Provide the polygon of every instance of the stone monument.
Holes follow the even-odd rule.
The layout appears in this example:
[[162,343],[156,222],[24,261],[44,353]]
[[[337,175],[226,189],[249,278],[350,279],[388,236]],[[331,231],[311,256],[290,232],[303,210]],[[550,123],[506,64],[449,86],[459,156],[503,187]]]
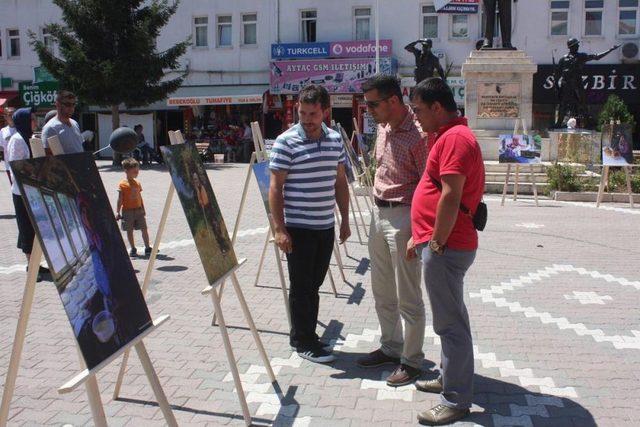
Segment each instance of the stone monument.
[[[489,49],[493,48],[493,37],[495,33],[495,26],[496,6],[498,11],[501,37],[502,41],[501,49],[506,49],[515,50],[511,43],[512,22],[511,11],[511,0],[483,0],[482,4],[485,18],[485,25],[483,30],[484,42],[481,49]],[[517,0],[513,0],[515,3]]]

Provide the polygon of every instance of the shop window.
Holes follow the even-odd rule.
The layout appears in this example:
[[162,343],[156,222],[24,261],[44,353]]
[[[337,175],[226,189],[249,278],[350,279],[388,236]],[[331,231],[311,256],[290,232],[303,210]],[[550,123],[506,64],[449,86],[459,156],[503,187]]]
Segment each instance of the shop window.
[[550,1],[550,36],[567,36],[568,34],[569,11],[570,1]]
[[354,8],[354,22],[355,40],[367,40],[371,39],[371,33],[370,29],[371,25],[371,8]]
[[45,47],[51,54],[55,54],[55,38],[47,28],[43,28],[42,31],[42,40]]
[[434,39],[438,38],[438,16],[435,10],[434,5],[423,5],[422,8],[422,37],[429,39]]
[[195,46],[197,48],[204,48],[208,47],[208,17],[194,17]]
[[301,42],[315,42],[316,40],[317,10],[306,10],[301,12]]
[[217,47],[232,47],[232,15],[225,15],[223,16],[217,16]]
[[9,58],[20,58],[20,37],[18,29],[11,29],[7,31],[8,36],[9,48]]
[[242,45],[257,45],[257,13],[252,13],[250,14],[242,14],[242,22],[243,26],[242,33]]
[[451,39],[465,39],[469,37],[468,26],[468,15],[464,14],[455,14],[451,16]]
[[602,22],[603,16],[604,0],[585,0],[585,17],[584,36],[602,36]]
[[638,35],[638,28],[639,0],[619,0],[618,25],[618,35],[625,37],[632,37]]

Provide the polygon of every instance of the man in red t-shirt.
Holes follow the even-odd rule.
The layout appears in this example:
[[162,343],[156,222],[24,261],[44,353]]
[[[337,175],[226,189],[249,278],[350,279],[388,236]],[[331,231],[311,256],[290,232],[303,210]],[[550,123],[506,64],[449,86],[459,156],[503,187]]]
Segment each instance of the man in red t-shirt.
[[434,331],[441,337],[442,349],[441,374],[437,379],[415,382],[419,390],[441,394],[441,404],[418,415],[421,424],[438,425],[453,422],[469,415],[473,394],[473,376],[474,372],[472,340],[467,310],[463,298],[463,283],[466,272],[473,263],[478,245],[478,236],[472,220],[484,191],[484,169],[481,151],[474,135],[468,127],[466,119],[457,117],[457,107],[450,89],[440,78],[430,78],[416,86],[412,95],[413,109],[424,132],[437,132],[438,136],[428,156],[426,169],[414,193],[411,212],[412,236],[407,248],[407,258],[416,257],[416,247],[422,257],[424,279],[432,310]]

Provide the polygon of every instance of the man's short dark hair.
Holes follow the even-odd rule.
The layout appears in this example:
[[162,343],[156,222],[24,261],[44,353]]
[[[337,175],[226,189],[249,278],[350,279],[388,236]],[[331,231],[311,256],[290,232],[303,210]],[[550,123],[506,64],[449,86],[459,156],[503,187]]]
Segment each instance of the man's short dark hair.
[[67,90],[61,90],[57,92],[56,97],[56,101],[58,102],[62,102],[75,100],[77,99],[76,95],[72,92]]
[[376,89],[382,98],[389,98],[395,95],[402,104],[403,102],[403,97],[399,79],[395,76],[379,74],[378,73],[365,81],[362,85],[362,89],[364,93]]
[[133,129],[135,130],[133,131],[138,131],[136,130],[141,129],[143,128],[142,124],[136,124]]
[[320,104],[323,110],[330,108],[330,97],[328,91],[322,86],[315,84],[311,84],[302,88],[299,94],[299,102],[307,104]]
[[412,95],[412,99],[418,99],[429,106],[438,101],[446,111],[452,112],[457,111],[457,105],[455,101],[453,93],[449,86],[440,78],[436,77],[428,78],[419,83],[413,90]]

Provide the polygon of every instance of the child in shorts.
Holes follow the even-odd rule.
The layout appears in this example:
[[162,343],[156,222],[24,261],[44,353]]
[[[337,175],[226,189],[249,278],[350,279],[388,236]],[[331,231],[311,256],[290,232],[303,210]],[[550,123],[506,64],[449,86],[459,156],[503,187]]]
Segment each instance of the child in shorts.
[[126,178],[119,182],[116,220],[122,219],[122,230],[127,232],[127,238],[131,248],[129,253],[131,257],[137,257],[137,251],[134,239],[134,230],[141,230],[142,236],[145,246],[145,255],[149,256],[152,250],[149,244],[149,238],[145,216],[145,209],[141,193],[142,187],[137,179],[140,168],[139,162],[133,158],[127,158],[122,161],[122,165],[126,174]]

